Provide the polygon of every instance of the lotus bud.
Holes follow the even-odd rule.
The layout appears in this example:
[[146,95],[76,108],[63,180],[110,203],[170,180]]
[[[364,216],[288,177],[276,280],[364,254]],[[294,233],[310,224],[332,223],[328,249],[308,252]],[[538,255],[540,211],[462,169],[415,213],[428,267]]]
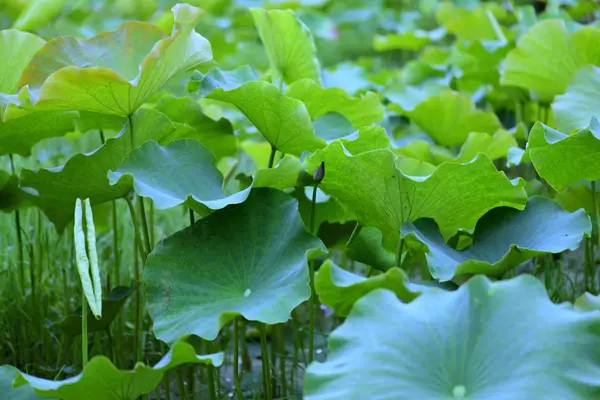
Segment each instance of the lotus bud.
[[325,167],[324,162],[321,162],[321,163],[318,168],[314,171],[313,178],[313,179],[316,183],[320,183],[324,178],[325,174]]

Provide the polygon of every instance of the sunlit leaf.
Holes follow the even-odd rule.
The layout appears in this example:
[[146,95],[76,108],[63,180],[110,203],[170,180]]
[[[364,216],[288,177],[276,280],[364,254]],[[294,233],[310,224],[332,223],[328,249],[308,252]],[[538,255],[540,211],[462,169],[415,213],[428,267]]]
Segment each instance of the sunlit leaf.
[[316,136],[311,122],[311,118],[303,102],[281,94],[277,88],[268,82],[260,81],[251,81],[243,82],[239,79],[229,80],[222,80],[215,77],[226,76],[221,71],[213,70],[208,74],[197,79],[199,92],[209,98],[230,103],[237,107],[254,125],[270,144],[276,149],[282,152],[299,155],[304,151],[312,151],[325,146],[325,141]]
[[238,314],[249,320],[273,324],[287,321],[292,310],[310,296],[307,259],[324,253],[325,248],[318,239],[307,233],[298,213],[296,200],[281,192],[271,189],[254,189],[244,203],[220,210],[198,221],[192,226],[176,233],[160,243],[148,257],[143,278],[147,286],[148,310],[153,319],[154,333],[159,339],[170,343],[182,335],[194,334],[210,340],[214,339],[222,327]]
[[33,0],[28,2],[26,7],[23,10],[14,24],[13,27],[17,29],[30,31],[38,29],[49,23],[60,14],[63,9],[67,4],[67,0]]
[[311,32],[301,20],[297,18],[293,11],[287,10],[267,10],[259,8],[251,8],[250,11],[268,56],[272,71],[288,84],[303,78],[308,78],[320,83],[321,79],[319,62],[316,55],[316,49]]
[[411,291],[406,285],[407,276],[400,268],[392,268],[382,274],[366,278],[348,271],[335,265],[328,259],[319,269],[318,273],[315,276],[315,289],[322,303],[334,309],[336,314],[344,317],[347,316],[356,301],[371,291],[378,289],[387,289],[392,291],[403,301],[407,302],[411,301],[419,295]]
[[428,164],[409,159],[397,160],[393,152],[387,149],[373,150],[354,155],[348,153],[340,141],[334,141],[324,149],[316,152],[305,161],[306,171],[314,170],[321,162],[325,162],[327,172],[319,187],[326,193],[336,197],[342,204],[355,214],[362,225],[378,228],[382,232],[384,248],[395,252],[400,227],[407,219],[414,220],[424,217],[434,218],[441,227],[444,236],[453,235],[459,228],[471,229],[482,214],[495,207],[504,206],[523,208],[526,201],[526,195],[521,182],[512,183],[503,172],[498,172],[489,159],[482,155],[469,163],[464,164],[447,162],[436,168]]
[[426,256],[432,276],[442,282],[464,274],[486,274],[491,276],[500,277],[507,271],[524,261],[537,255],[547,253],[559,253],[563,251],[577,249],[583,237],[591,235],[591,223],[588,215],[583,209],[569,214],[552,200],[537,196],[531,198],[523,211],[507,208],[498,208],[490,211],[479,220],[474,232],[473,245],[459,252],[447,244],[441,236],[435,223],[429,219],[407,222],[402,228],[402,235],[413,235],[428,248]]
[[575,129],[579,129],[587,127],[591,117],[600,118],[600,111],[596,105],[600,99],[600,68],[590,65],[586,65],[576,72],[567,88],[565,93],[556,97],[552,105],[552,109],[554,116],[557,129],[564,132],[570,132]]
[[589,128],[583,129],[570,136],[555,130],[541,123],[536,123],[530,133],[527,148],[527,152],[538,174],[553,188],[558,191],[583,180],[594,181],[600,178],[600,124],[594,119],[590,124]]
[[89,396],[93,393],[94,399],[134,399],[141,395],[153,391],[160,382],[165,372],[182,364],[188,363],[220,366],[223,361],[223,353],[218,353],[206,355],[197,355],[193,346],[183,340],[179,340],[159,362],[152,367],[139,362],[135,366],[133,370],[118,370],[106,356],[96,356],[87,363],[80,375],[60,381],[39,378],[24,373],[18,376],[15,385],[28,385],[33,388],[35,392],[46,397],[53,397],[65,400],[80,400]]
[[590,349],[600,347],[600,317],[598,313],[585,313],[551,302],[543,284],[533,276],[525,275],[510,280],[492,283],[484,276],[474,277],[456,291],[437,290],[424,293],[410,303],[404,304],[390,291],[381,289],[371,292],[356,302],[346,321],[329,336],[329,353],[326,363],[312,363],[305,374],[304,399],[311,400],[341,398],[350,400],[367,399],[438,399],[461,398],[483,399],[500,398],[520,399],[529,398],[595,398],[600,384],[600,356]]
[[383,119],[383,114],[385,110],[376,93],[370,92],[358,97],[351,97],[345,90],[338,88],[322,88],[314,81],[307,79],[303,79],[295,82],[287,88],[285,94],[290,97],[300,100],[304,103],[312,120],[316,119],[328,113],[333,112],[340,114],[347,118],[355,128],[377,122]]
[[479,132],[492,134],[502,127],[495,113],[478,110],[471,100],[466,96],[453,92],[445,92],[438,95],[430,97],[417,105],[415,109],[407,114],[421,128],[438,143],[447,146],[461,145],[467,139],[469,132]]
[[186,4],[178,4],[172,8],[175,24],[172,35],[165,37],[162,30],[148,23],[131,21],[123,24],[115,31],[104,33],[84,41],[69,37],[59,37],[48,42],[38,51],[21,77],[19,86],[26,86],[22,91],[28,93],[31,103],[38,109],[63,110],[82,110],[126,116],[131,114],[173,76],[211,60],[212,52],[208,41],[193,30],[202,11]]

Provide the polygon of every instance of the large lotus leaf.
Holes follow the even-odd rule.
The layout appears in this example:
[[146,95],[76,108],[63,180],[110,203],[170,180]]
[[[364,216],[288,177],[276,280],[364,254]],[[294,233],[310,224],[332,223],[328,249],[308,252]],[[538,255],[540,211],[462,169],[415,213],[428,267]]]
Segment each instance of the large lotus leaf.
[[237,147],[238,141],[236,136],[234,136],[232,124],[227,119],[221,119],[216,121],[206,116],[197,102],[188,97],[179,98],[168,95],[162,97],[154,108],[167,116],[174,122],[187,124],[196,130],[191,132],[182,137],[170,137],[169,140],[189,138],[197,139],[205,146],[213,152],[218,160],[224,157],[233,157],[237,155]]
[[[107,177],[107,171],[116,169],[124,157],[131,149],[131,136],[128,124],[116,137],[108,139],[105,144],[88,154],[78,154],[70,158],[64,166],[53,168],[34,170],[23,169],[21,176],[21,186],[27,189],[33,196],[35,204],[40,207],[60,232],[73,219],[73,207],[77,198],[89,198],[93,205],[99,204],[125,196],[131,189],[130,181],[119,185],[111,186]],[[173,123],[164,115],[154,110],[148,109],[140,109],[132,117],[134,131],[135,147],[148,140],[158,140],[171,134],[182,127]]]
[[35,393],[33,389],[26,386],[22,386],[17,388],[13,388],[13,381],[19,376],[20,372],[17,368],[9,365],[0,365],[0,391],[5,399],[6,400],[38,400],[43,399],[43,397]]
[[469,134],[458,155],[455,159],[456,161],[465,162],[469,161],[475,157],[478,153],[485,153],[492,161],[504,157],[506,157],[510,148],[519,146],[514,136],[506,130],[500,130],[492,135],[484,133],[473,132]]
[[594,118],[588,128],[579,131],[570,136],[555,130],[539,122],[535,124],[530,133],[527,148],[527,152],[533,165],[540,176],[550,184],[555,190],[560,191],[569,186],[584,180],[594,181],[600,179],[600,124]]
[[375,36],[373,40],[373,46],[376,51],[405,50],[418,51],[431,42],[440,40],[447,33],[442,29],[438,29],[433,31],[414,30],[391,34]]
[[585,313],[552,303],[542,283],[533,276],[522,275],[510,280],[491,283],[485,276],[476,276],[455,291],[428,290],[408,304],[401,303],[393,292],[386,290],[375,290],[357,301],[345,322],[330,335],[328,360],[324,363],[312,363],[307,370],[304,384],[306,400],[337,399],[358,400],[425,399],[434,400],[465,398],[476,400],[493,399],[595,399],[600,391],[600,355],[594,350],[600,346],[600,317],[598,313]]
[[11,119],[5,122],[0,122],[0,155],[11,154],[19,154],[23,156],[30,155],[32,146],[44,139],[63,135],[73,130],[76,121],[79,116],[78,112],[74,111],[40,111],[28,113],[18,118]]
[[382,245],[382,234],[377,228],[371,227],[361,227],[358,233],[353,234],[351,238],[346,245],[346,251],[348,255],[352,260],[366,264],[374,268],[385,272],[395,265],[395,254],[385,250]]
[[320,67],[316,52],[316,47],[311,32],[301,20],[291,10],[267,10],[259,8],[251,8],[250,11],[266,51],[273,73],[280,77],[288,84],[303,78],[308,78],[320,83],[321,79]]
[[151,198],[157,209],[167,209],[185,203],[200,211],[204,206],[214,210],[223,208],[231,204],[238,204],[245,200],[250,192],[251,186],[242,191],[229,196],[222,191],[223,176],[215,164],[215,158],[212,152],[194,139],[180,139],[161,147],[155,140],[148,141],[132,151],[124,158],[116,170],[108,172],[109,183],[118,187],[130,187],[132,181],[135,192],[140,196]]
[[249,320],[273,324],[287,321],[292,310],[310,297],[307,258],[311,258],[326,251],[319,239],[307,233],[298,213],[298,202],[288,195],[274,189],[254,189],[245,202],[214,213],[198,221],[192,226],[176,233],[157,245],[148,258],[143,278],[147,285],[148,309],[154,324],[154,333],[159,339],[169,343],[174,341],[181,335],[194,334],[209,340],[214,339],[221,328],[238,314]]
[[96,400],[133,400],[154,390],[160,382],[165,372],[178,366],[187,363],[220,366],[223,361],[223,353],[219,353],[204,355],[197,355],[193,346],[183,340],[179,340],[159,362],[152,367],[139,362],[135,366],[133,370],[118,370],[109,359],[103,356],[96,356],[89,361],[79,375],[60,381],[48,380],[25,374],[21,374],[16,380],[15,385],[28,385],[33,388],[35,392],[45,397],[53,397],[65,400],[78,400],[89,398]]
[[493,42],[481,41],[465,42],[456,43],[448,60],[454,69],[454,74],[462,80],[474,80],[482,83],[497,84],[500,76],[499,65],[506,55],[509,49],[506,42],[498,41]]
[[23,192],[20,188],[20,182],[18,177],[10,174],[6,171],[0,170],[0,212],[10,212],[20,207],[28,196],[26,192]]
[[302,164],[299,159],[293,156],[287,155],[282,159],[280,160],[274,168],[259,169],[254,175],[254,180],[253,187],[268,187],[282,190],[287,188],[294,187],[298,182],[300,175],[303,171]]
[[[394,153],[401,157],[407,157],[422,161],[434,165],[438,165],[445,161],[451,161],[456,158],[456,155],[446,147],[430,143],[430,141],[418,139],[417,140],[413,140],[401,147],[393,149]],[[463,148],[469,144],[469,138],[467,140],[463,145]],[[473,137],[471,133],[468,137]]]
[[600,40],[600,31],[599,27],[585,26],[572,34],[571,37],[576,48],[581,58],[581,64],[587,64],[600,65],[600,50],[597,45]]
[[310,115],[311,119],[316,119],[328,113],[333,112],[340,114],[347,118],[355,128],[359,128],[364,125],[368,125],[382,120],[385,109],[381,103],[377,94],[372,92],[368,92],[360,97],[351,97],[345,90],[338,88],[323,88],[313,80],[307,79],[303,79],[295,82],[286,89],[286,96],[300,100],[304,103]]
[[434,218],[441,227],[445,237],[452,235],[459,229],[472,229],[479,218],[490,209],[500,206],[523,208],[526,201],[526,195],[521,181],[514,184],[502,172],[498,172],[489,158],[481,154],[474,160],[465,164],[446,162],[436,168],[416,160],[406,159],[397,161],[393,152],[387,149],[374,150],[354,155],[349,154],[340,141],[334,141],[324,149],[316,152],[305,161],[306,171],[314,170],[323,161],[327,167],[325,177],[319,187],[326,193],[336,197],[341,203],[357,216],[359,222],[364,226],[376,227],[382,232],[384,248],[395,252],[400,227],[407,219],[414,220],[424,217]]
[[40,28],[49,23],[60,14],[63,9],[67,4],[67,0],[32,0],[27,2],[25,7],[14,24],[14,28],[21,30],[35,30]]
[[506,64],[501,79],[503,85],[520,87],[526,90],[534,90],[541,101],[551,102],[554,96],[565,91],[572,76],[587,60],[578,51],[567,31],[564,21],[557,19],[550,19],[539,22],[522,36],[514,49],[509,52],[506,59]]
[[33,34],[12,29],[0,31],[0,52],[3,56],[0,66],[0,75],[2,78],[0,81],[0,93],[12,94],[16,91],[19,80],[23,71],[34,55],[44,44],[45,40]]
[[432,276],[441,281],[447,281],[462,274],[485,274],[498,277],[525,260],[544,253],[559,253],[563,251],[577,249],[583,237],[591,234],[591,222],[585,210],[579,210],[573,213],[565,212],[559,204],[548,198],[532,196],[523,211],[507,208],[498,208],[490,211],[479,220],[474,232],[473,243],[470,247],[459,251],[446,244],[432,220],[418,220],[413,223],[407,222],[402,228],[402,235],[413,235],[428,247],[427,260]]
[[437,79],[428,79],[418,85],[400,84],[394,84],[385,91],[385,97],[399,107],[401,112],[406,113],[413,111],[419,104],[430,97],[438,95],[441,93],[450,91],[446,77]]
[[212,59],[212,51],[208,41],[193,30],[202,12],[200,9],[184,4],[178,4],[172,8],[175,22],[171,36],[164,37],[162,30],[148,23],[130,21],[123,24],[115,31],[103,33],[84,41],[69,37],[61,37],[47,42],[36,54],[23,74],[19,85],[24,87],[36,109],[82,110],[126,116],[133,113],[172,77],[181,72],[188,70]]
[[407,278],[405,273],[400,269],[395,267],[390,269],[385,273],[366,278],[348,271],[334,264],[328,259],[319,269],[315,276],[315,289],[320,301],[324,304],[334,309],[337,315],[344,317],[348,315],[352,307],[356,301],[368,293],[377,289],[387,289],[393,291],[402,301],[409,302],[418,296],[418,293],[412,292],[406,285]]
[[334,140],[346,137],[356,132],[356,130],[347,118],[340,114],[334,112],[330,112],[317,118],[312,121],[313,128],[317,136],[323,139],[328,143]]
[[415,109],[407,114],[413,121],[439,144],[447,146],[461,145],[467,138],[470,132],[479,132],[492,134],[502,127],[496,115],[492,112],[487,112],[477,109],[469,97],[455,92],[445,92],[438,95],[430,97],[417,105]]
[[579,297],[575,300],[574,305],[575,308],[583,311],[587,311],[600,310],[600,295],[594,295],[588,292],[585,292]]
[[557,129],[566,132],[587,127],[592,117],[600,118],[600,111],[596,106],[600,100],[600,68],[591,65],[587,65],[578,70],[575,74],[565,93],[556,97],[552,105],[552,109]]
[[[222,76],[232,76],[218,70],[214,70],[200,78],[196,78],[199,92],[209,98],[230,103],[237,107],[254,125],[270,144],[276,149],[282,152],[296,155],[300,155],[304,151],[313,151],[325,146],[325,141],[316,136],[311,122],[311,118],[303,102],[281,94],[275,85],[262,81],[244,81],[240,79],[218,79]],[[235,73],[236,78],[240,75]]]
[[435,15],[440,25],[444,26],[448,32],[456,35],[459,39],[472,41],[479,40],[498,40],[504,37],[493,11],[500,15],[499,8],[492,8],[494,3],[482,4],[472,8],[457,6],[450,2],[442,2],[436,11]]

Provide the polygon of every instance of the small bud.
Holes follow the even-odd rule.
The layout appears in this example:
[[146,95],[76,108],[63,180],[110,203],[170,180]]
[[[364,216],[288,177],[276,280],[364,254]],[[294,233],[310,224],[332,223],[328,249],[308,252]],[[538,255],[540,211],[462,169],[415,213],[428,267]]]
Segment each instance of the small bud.
[[324,162],[321,162],[321,163],[317,169],[315,171],[313,175],[313,179],[316,183],[320,183],[324,178],[325,174],[325,167]]

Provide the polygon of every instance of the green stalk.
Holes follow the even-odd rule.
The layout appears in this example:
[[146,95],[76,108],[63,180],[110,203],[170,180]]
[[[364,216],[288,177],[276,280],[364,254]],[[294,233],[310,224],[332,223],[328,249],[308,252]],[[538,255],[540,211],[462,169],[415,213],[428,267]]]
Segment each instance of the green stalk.
[[85,367],[88,361],[88,340],[87,317],[87,301],[85,296],[82,292],[82,351],[82,368]]
[[269,169],[273,167],[275,154],[276,152],[276,148],[272,146],[269,160],[268,167]]
[[179,395],[180,399],[187,400],[187,396],[186,394],[185,387],[182,374],[182,368],[180,365],[177,369],[177,380],[179,392]]
[[145,205],[144,198],[140,196],[136,196],[139,204],[139,212],[141,217],[142,229],[143,236],[146,249],[146,254],[149,254],[152,250],[152,245],[150,241],[150,237],[146,214],[145,209]]
[[[598,248],[600,251],[600,206],[598,203],[597,199],[596,186],[595,181],[591,181],[591,186],[595,215],[596,222],[597,226],[597,242]],[[595,252],[592,246],[592,285],[591,284],[592,290],[595,290],[596,272],[596,267]]]
[[281,395],[283,398],[287,398],[286,366],[284,340],[284,324],[279,324],[277,331],[279,350],[279,361],[281,384]]
[[271,383],[270,371],[269,352],[266,337],[266,329],[265,324],[261,323],[259,325],[261,349],[263,376],[263,384],[265,395],[267,400],[273,400],[270,381]]
[[[141,333],[141,297],[140,292],[141,288],[137,287],[135,291],[134,314],[134,335],[133,339],[136,352],[136,361],[140,361],[142,358]],[[138,247],[133,245],[133,265],[134,279],[136,283],[139,282],[139,270]],[[138,236],[137,229],[134,235]]]
[[140,233],[139,235],[140,228],[133,203],[129,196],[126,196],[125,198],[127,202],[131,217],[134,228],[134,241],[137,245],[137,249],[138,249],[144,263],[148,255],[145,253],[144,247],[141,240]]
[[295,309],[292,312],[291,318],[293,337],[293,348],[292,363],[290,375],[290,392],[294,394],[295,384],[295,372],[297,367],[299,363],[299,358],[298,356],[300,344],[299,343],[300,338],[299,335],[299,329],[297,321]]
[[[215,400],[216,398],[215,385],[215,367],[212,365],[207,365],[207,381],[208,385],[209,397],[210,400]],[[207,346],[206,347],[207,353],[210,353],[211,349],[210,342],[207,342]]]
[[270,348],[270,356],[269,360],[272,367],[270,372],[271,380],[271,392],[273,396],[277,396],[277,378],[276,374],[277,358],[277,333],[274,326],[272,326],[271,333],[272,333],[271,337]]
[[243,400],[243,393],[241,383],[240,373],[239,368],[239,333],[238,318],[234,318],[233,321],[233,370],[235,389],[238,400]]
[[[312,362],[314,358],[314,341],[315,319],[315,302],[314,273],[314,261],[309,261],[309,278],[311,291],[311,295],[309,301],[309,346],[308,363]],[[313,188],[310,221],[310,232],[315,234],[315,224],[316,198],[318,185],[316,182]]]
[[189,398],[190,400],[194,400],[195,396],[195,384],[194,386],[195,380],[195,371],[194,367],[191,363],[188,367],[188,377],[189,385],[188,383]]
[[241,337],[242,369],[243,371],[252,372],[252,364],[246,340],[246,320],[243,318],[241,318],[240,325]]
[[[15,225],[17,240],[18,249],[19,277],[19,281],[22,292],[24,294],[26,290],[24,261],[23,242],[21,230],[21,223],[20,212],[18,208],[14,210],[15,216]],[[11,153],[9,156],[11,168],[12,175],[16,175],[16,170],[13,157]]]
[[405,238],[401,237],[398,242],[396,253],[395,262],[396,267],[400,268],[401,267],[402,259],[402,255],[404,244],[404,239]]

